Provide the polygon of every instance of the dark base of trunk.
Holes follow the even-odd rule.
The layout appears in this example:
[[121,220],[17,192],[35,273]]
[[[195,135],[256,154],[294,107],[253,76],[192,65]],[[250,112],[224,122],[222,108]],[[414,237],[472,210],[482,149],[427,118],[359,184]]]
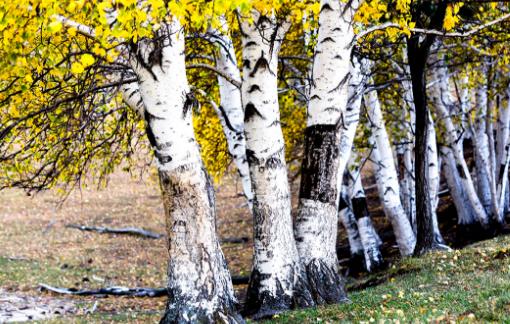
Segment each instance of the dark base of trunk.
[[286,295],[279,282],[277,282],[278,289],[275,294],[272,294],[267,291],[262,291],[261,281],[264,280],[258,270],[253,270],[251,274],[249,286],[247,292],[246,300],[243,311],[243,315],[252,317],[254,319],[259,319],[268,318],[285,311],[289,310],[292,306],[292,296]]
[[413,256],[418,257],[422,256],[430,252],[439,251],[451,251],[453,250],[446,245],[444,244],[433,243],[432,246],[426,247],[424,247],[420,249],[415,249]]
[[456,236],[455,243],[456,241],[456,246],[461,247],[476,242],[494,237],[496,233],[492,227],[492,226],[483,225],[477,222],[472,224],[459,224],[457,227]]
[[446,244],[441,234],[435,233],[434,234],[434,244],[444,245]]
[[168,302],[163,318],[160,320],[160,324],[173,324],[196,323],[214,323],[237,324],[243,324],[246,322],[239,313],[235,304],[226,302],[227,305],[218,308],[211,313],[209,309],[199,308],[186,304],[181,306],[177,305],[178,301],[173,300]]
[[349,301],[345,292],[343,279],[341,278],[340,274],[320,260],[314,258],[306,267],[306,271],[312,295],[317,305],[330,304],[335,304]]
[[369,272],[368,271],[366,265],[365,257],[363,252],[360,253],[352,254],[349,260],[347,275],[348,276],[353,276],[355,277],[363,273]]
[[372,254],[374,256],[370,261],[370,269],[366,271],[373,273],[371,272],[376,272],[379,270],[385,269],[388,267],[388,263],[383,260],[382,256],[378,250],[378,255],[376,256]]

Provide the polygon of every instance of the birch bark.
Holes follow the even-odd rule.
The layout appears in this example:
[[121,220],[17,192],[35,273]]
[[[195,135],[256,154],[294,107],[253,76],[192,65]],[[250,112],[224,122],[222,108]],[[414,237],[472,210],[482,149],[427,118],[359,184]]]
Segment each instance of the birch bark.
[[156,40],[143,39],[133,46],[131,64],[139,79],[140,94],[145,107],[144,112],[148,137],[154,152],[159,173],[167,224],[169,260],[168,267],[168,284],[169,298],[162,323],[187,323],[206,322],[239,323],[243,321],[236,310],[237,304],[228,270],[216,235],[214,190],[202,163],[198,146],[193,131],[191,110],[193,103],[186,75],[184,52],[184,37],[178,22],[163,25]]
[[[357,114],[350,116],[352,109],[349,105],[349,89],[351,48],[350,44],[354,35],[352,27],[352,19],[357,5],[352,3],[348,5],[335,0],[321,0],[318,37],[311,76],[313,80],[308,108],[307,127],[305,131],[305,150],[301,173],[300,199],[295,226],[295,235],[300,257],[306,271],[316,303],[321,304],[342,302],[346,297],[341,278],[338,272],[338,261],[336,251],[337,221],[337,209],[339,198],[339,186],[345,165],[339,167],[340,159],[348,159],[349,152],[343,155],[339,150],[340,140],[340,128],[346,126],[342,120],[346,118],[358,118]],[[345,145],[352,148],[352,139],[347,139]],[[349,136],[353,139],[356,126]]]
[[[444,62],[438,62],[438,67],[433,71],[436,82],[431,86],[431,98],[434,104],[433,107],[445,130],[445,140],[447,145],[451,151],[455,161],[456,169],[462,184],[462,189],[457,190],[460,192],[462,190],[470,203],[474,217],[483,226],[488,225],[488,216],[478,196],[463,154],[461,140],[459,143],[459,136],[452,120],[451,112],[454,111],[455,104],[449,89],[449,78],[447,66],[441,56],[437,57]],[[451,186],[457,181],[450,181]],[[466,214],[466,221],[470,221]]]
[[[251,211],[253,203],[253,192],[251,187],[251,183],[248,164],[246,156],[246,140],[244,130],[244,112],[241,97],[241,90],[220,75],[217,76],[220,96],[220,105],[217,112],[226,138],[229,152],[238,170],[244,193]],[[216,68],[221,71],[234,80],[241,82],[241,77],[239,68],[237,62],[235,50],[232,40],[228,35],[228,26],[226,21],[222,19],[223,31],[211,30],[210,33],[213,37],[212,39],[218,46],[219,55],[216,60]]]
[[293,306],[310,306],[314,304],[309,288],[308,280],[300,261],[292,229],[290,195],[284,151],[284,142],[280,122],[277,86],[277,76],[278,54],[288,23],[276,21],[275,17],[262,15],[253,11],[253,23],[240,19],[242,42],[243,74],[241,94],[245,112],[246,152],[254,195],[253,207],[254,225],[254,255],[252,272],[248,289],[245,307],[245,313],[258,318],[269,316],[288,309]]
[[373,158],[376,165],[376,176],[378,189],[381,197],[385,214],[391,222],[400,251],[403,256],[407,256],[412,254],[416,243],[416,239],[410,223],[400,201],[400,189],[398,181],[398,177],[388,136],[384,123],[377,92],[374,90],[365,95],[365,102],[372,132],[370,140],[373,145]]

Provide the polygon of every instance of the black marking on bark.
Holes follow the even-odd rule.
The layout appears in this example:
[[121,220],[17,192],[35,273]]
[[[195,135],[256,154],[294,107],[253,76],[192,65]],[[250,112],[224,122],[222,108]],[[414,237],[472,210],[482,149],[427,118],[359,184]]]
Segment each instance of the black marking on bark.
[[244,60],[243,61],[243,67],[248,68],[246,69],[251,69],[251,64],[250,60],[246,59]]
[[152,147],[155,148],[157,147],[157,142],[155,138],[155,136],[153,132],[150,123],[151,125],[151,120],[154,119],[152,115],[146,110],[144,112],[144,118],[146,122],[146,129],[147,137]]
[[129,44],[132,53],[136,53],[135,55],[137,59],[137,63],[139,63],[142,67],[143,68],[149,72],[149,73],[155,81],[158,81],[158,79],[153,70],[152,71],[152,66],[146,62],[139,48],[138,44],[132,41]]
[[384,192],[384,194],[385,196],[388,192],[393,191],[394,193],[394,189],[393,188],[388,186],[388,188],[387,186]]
[[370,217],[370,214],[368,208],[367,202],[365,197],[359,197],[351,199],[353,211],[355,219],[358,220],[364,217]]
[[253,85],[249,88],[248,93],[254,93],[252,92],[257,91],[262,92],[261,88],[259,87],[261,86],[259,86],[255,84],[256,85]]
[[461,178],[465,179],[467,178],[463,168],[462,165],[458,164],[456,164],[457,171],[459,175]]
[[170,162],[172,161],[172,157],[170,155],[162,154],[157,151],[155,151],[155,155],[158,160],[161,164],[165,164]]
[[342,194],[340,197],[339,203],[339,207],[338,210],[340,211],[349,207],[349,205],[347,199],[348,199],[347,195]]
[[189,112],[192,107],[195,112],[198,112],[199,108],[199,102],[197,98],[195,96],[193,92],[189,92],[187,93],[186,94],[186,99],[184,103],[183,109],[183,113],[182,117],[185,118]]
[[274,120],[269,126],[271,127],[280,125],[282,123],[278,120]]
[[223,118],[227,127],[227,128],[236,133],[236,134],[240,132],[240,131],[234,128],[230,121],[230,120],[227,115],[222,105],[221,105],[218,107]]
[[245,48],[252,46],[256,46],[257,44],[257,42],[253,41],[248,41],[245,46]]
[[500,167],[499,173],[498,176],[498,182],[496,183],[502,183],[503,178],[505,174],[505,164],[501,164]]
[[259,69],[266,69],[270,74],[275,75],[273,71],[270,70],[269,63],[267,59],[266,60],[264,51],[261,51],[261,55],[257,60],[254,67],[252,72],[249,75],[250,77],[254,77],[256,73],[257,73]]
[[263,115],[258,111],[253,103],[248,103],[245,108],[245,114],[244,121],[245,123],[250,121],[250,120],[256,116],[258,116],[263,119],[265,119]]
[[333,178],[337,175],[338,145],[338,133],[335,125],[315,125],[305,129],[305,156],[302,164],[300,194],[300,198],[313,200],[336,205],[337,185]]
[[318,95],[313,95],[310,99],[310,101],[315,100],[321,100],[321,97]]
[[321,43],[331,42],[336,43],[334,39],[331,37],[324,37],[326,38],[322,39],[320,43],[323,44]]
[[336,91],[346,84],[350,78],[350,72],[348,72],[336,87],[328,92],[328,93],[332,93]]
[[246,150],[246,154],[247,160],[250,165],[257,163],[258,160],[257,159],[253,150],[247,149]]
[[138,89],[133,90],[129,95],[128,98],[132,98],[138,91]]
[[150,53],[148,58],[148,62],[150,66],[161,66],[162,64],[162,59],[163,55],[162,52],[163,47],[162,44],[156,43],[155,42],[155,47],[153,51]]
[[335,304],[349,301],[348,300],[344,288],[344,284],[341,276],[324,262],[318,259],[313,259],[305,268],[310,286],[312,295],[315,301],[318,305],[329,304]]
[[332,7],[327,3],[326,3],[321,7],[320,12],[321,13],[326,10],[333,11]]
[[262,290],[262,280],[267,279],[267,275],[262,275],[258,269],[254,269],[251,274],[246,299],[243,315],[250,316],[255,319],[259,319],[268,318],[290,309],[292,305],[292,297],[285,293],[279,280],[275,279],[277,288],[274,295],[270,294],[267,290]]
[[265,167],[268,169],[274,169],[281,168],[285,166],[285,161],[283,161],[280,153],[278,152],[274,154],[266,160]]

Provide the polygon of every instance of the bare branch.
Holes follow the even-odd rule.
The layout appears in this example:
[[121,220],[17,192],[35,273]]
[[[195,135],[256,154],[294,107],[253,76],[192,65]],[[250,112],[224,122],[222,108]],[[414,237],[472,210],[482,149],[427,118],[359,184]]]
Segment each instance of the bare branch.
[[240,89],[241,87],[241,82],[232,78],[232,77],[219,70],[215,67],[207,64],[201,63],[193,63],[195,64],[190,64],[186,66],[186,68],[191,69],[198,68],[202,68],[210,70],[219,75],[226,80],[236,87]]

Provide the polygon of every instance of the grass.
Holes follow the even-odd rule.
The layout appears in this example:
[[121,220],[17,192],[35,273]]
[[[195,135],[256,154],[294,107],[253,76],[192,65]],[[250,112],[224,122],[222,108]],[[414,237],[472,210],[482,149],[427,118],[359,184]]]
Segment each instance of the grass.
[[[290,312],[277,316],[265,323],[289,323],[384,322],[392,321],[407,322],[475,322],[510,322],[510,237],[506,236],[479,243],[461,250],[433,253],[419,259],[411,258],[401,261],[390,268],[386,274],[376,274],[371,277],[390,277],[386,283],[360,291],[353,292],[348,295],[352,303]],[[350,281],[348,287],[358,286],[360,282]],[[369,278],[363,281],[375,279]]]
[[[54,318],[44,323],[108,323],[112,322],[157,323],[165,304],[165,298],[103,298],[58,296],[37,291],[37,283],[44,283],[61,287],[94,288],[111,285],[159,287],[165,284],[167,253],[164,240],[155,240],[82,232],[64,227],[69,223],[115,227],[128,226],[142,227],[158,232],[164,231],[163,212],[156,185],[148,181],[136,181],[118,173],[112,179],[108,190],[87,189],[74,193],[60,209],[54,208],[59,199],[51,191],[31,198],[16,190],[0,191],[0,289],[16,294],[69,299],[76,304],[77,314],[70,317]],[[386,271],[366,276],[358,280],[348,279],[350,304],[339,305],[289,312],[271,319],[266,323],[315,323],[400,321],[406,322],[441,321],[510,322],[510,237],[501,237],[454,252],[430,254],[420,259],[409,258],[395,264]],[[219,232],[222,237],[251,236],[251,217],[247,211],[239,207],[244,202],[232,185],[223,185],[218,190]],[[246,244],[227,244],[222,246],[233,274],[246,274],[250,268],[252,246],[250,242]],[[94,314],[86,314],[96,304]],[[345,241],[345,235],[341,232],[339,237]],[[242,293],[245,287],[239,287]]]
[[[290,323],[385,322],[393,321],[408,322],[510,322],[510,236],[504,236],[470,246],[462,250],[432,253],[420,259],[410,258],[403,260],[392,266],[388,270],[371,275],[360,280],[349,279],[347,286],[350,290],[363,287],[371,282],[384,282],[379,285],[350,293],[351,303],[289,312],[279,315],[264,323]],[[92,274],[94,269],[83,272],[77,269],[62,269],[47,264],[28,261],[11,261],[0,257],[0,287],[16,281],[43,280],[55,282]],[[118,322],[141,323],[158,322],[164,300],[160,300],[159,306],[152,309],[135,304],[112,311],[103,310],[89,315],[82,313],[72,317],[56,318],[43,323],[101,323]],[[108,305],[124,304],[130,298],[108,298]],[[94,299],[78,299],[90,306]]]

